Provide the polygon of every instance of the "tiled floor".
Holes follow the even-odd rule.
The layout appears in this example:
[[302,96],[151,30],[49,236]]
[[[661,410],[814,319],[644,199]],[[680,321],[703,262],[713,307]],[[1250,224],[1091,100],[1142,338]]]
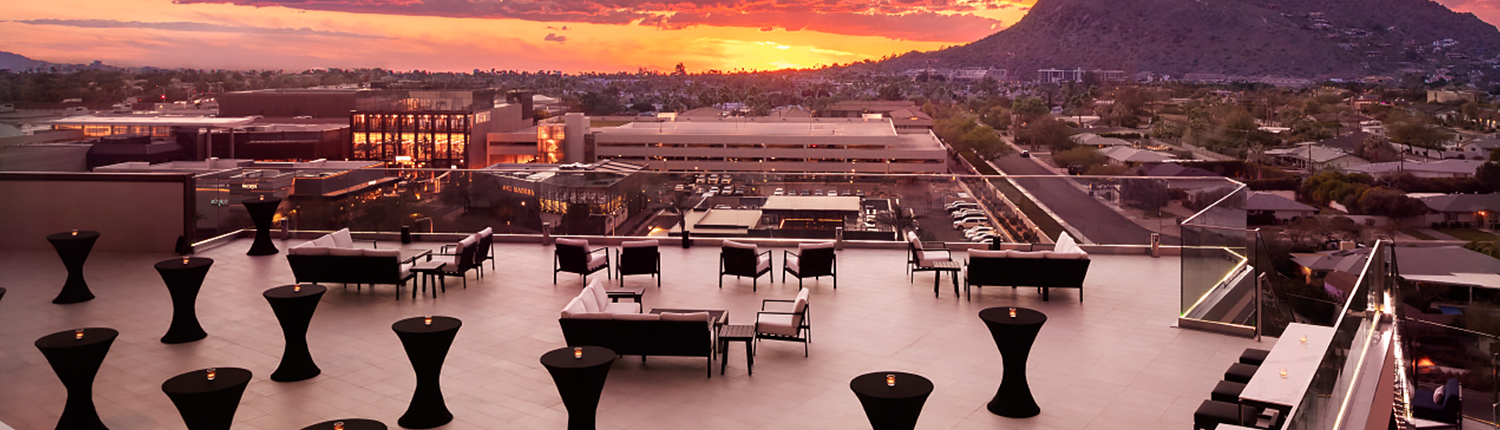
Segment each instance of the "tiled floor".
[[[1058,290],[1047,303],[1032,289],[989,288],[969,302],[954,297],[946,280],[941,298],[932,298],[931,274],[919,274],[916,283],[903,282],[904,250],[847,249],[840,252],[840,289],[827,280],[810,282],[814,342],[808,359],[799,343],[761,342],[754,377],[745,373],[743,348],[731,348],[729,374],[705,379],[702,359],[653,357],[646,364],[631,356],[614,364],[598,410],[601,429],[868,429],[861,407],[847,385],[853,376],[872,371],[898,370],[923,374],[937,385],[918,423],[918,429],[1190,429],[1192,413],[1244,347],[1258,345],[1252,340],[1172,328],[1178,304],[1178,259],[1096,255],[1088,277],[1086,302],[1078,303],[1076,291]],[[432,314],[455,316],[464,322],[443,371],[443,389],[455,419],[446,429],[564,429],[567,413],[538,356],[564,343],[556,320],[560,309],[583,287],[577,275],[561,275],[558,285],[551,284],[552,248],[534,244],[496,244],[500,269],[463,288],[451,277],[448,292],[438,297],[396,298],[390,285],[359,291],[333,286],[320,304],[309,331],[312,354],[324,373],[305,382],[270,382],[282,349],[281,331],[260,292],[293,281],[284,256],[247,257],[248,239],[201,253],[216,260],[196,306],[209,338],[180,346],[158,342],[170,321],[169,295],[151,264],[171,255],[94,252],[86,266],[87,278],[98,299],[78,305],[50,304],[65,276],[53,251],[0,251],[0,272],[9,291],[0,304],[0,421],[22,430],[53,428],[63,403],[64,389],[32,342],[45,334],[78,327],[107,326],[121,331],[97,378],[94,398],[103,421],[113,430],[185,428],[159,385],[173,374],[208,367],[244,367],[256,372],[236,416],[236,429],[287,430],[334,418],[368,417],[394,425],[410,398],[416,379],[390,324],[405,317]],[[758,292],[731,277],[716,289],[717,247],[662,248],[666,275],[661,288],[648,287],[646,307],[706,307],[730,309],[732,323],[751,323],[762,299],[794,297],[796,282],[761,282]],[[1027,420],[994,416],[984,408],[1003,375],[998,353],[977,312],[993,305],[1037,308],[1049,316],[1031,355],[1028,375],[1043,414]],[[632,277],[628,284],[651,285],[650,277]]]

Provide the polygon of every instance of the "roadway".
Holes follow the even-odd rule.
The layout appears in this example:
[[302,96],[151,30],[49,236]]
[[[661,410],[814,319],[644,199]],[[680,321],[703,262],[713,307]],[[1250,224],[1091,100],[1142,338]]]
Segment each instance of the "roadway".
[[[1059,179],[1027,178],[1012,178],[1011,180],[1074,229],[1079,231],[1090,243],[1107,244],[1149,244],[1151,231],[1134,222],[1064,179],[1061,175],[1042,166],[1035,160],[1013,154],[997,159],[992,162],[1002,173],[1012,175],[1046,175],[1059,176]],[[1163,244],[1176,244],[1177,238],[1163,236]]]

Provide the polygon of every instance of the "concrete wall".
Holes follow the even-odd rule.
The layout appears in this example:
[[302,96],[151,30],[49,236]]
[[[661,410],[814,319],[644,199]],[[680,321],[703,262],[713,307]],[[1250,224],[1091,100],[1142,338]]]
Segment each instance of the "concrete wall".
[[0,206],[0,249],[52,249],[45,239],[47,235],[76,229],[98,231],[102,234],[93,249],[103,251],[174,252],[177,238],[186,234],[190,214],[183,207],[192,208],[191,178],[182,174],[84,174],[0,173],[0,196],[4,196],[6,204]]

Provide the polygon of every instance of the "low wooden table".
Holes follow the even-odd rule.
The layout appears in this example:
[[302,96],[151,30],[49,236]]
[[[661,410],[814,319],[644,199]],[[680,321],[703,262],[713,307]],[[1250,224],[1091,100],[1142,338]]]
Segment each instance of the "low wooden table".
[[[615,288],[605,288],[606,296],[613,302],[617,302],[622,298],[629,298],[639,304],[644,302],[642,300],[645,289],[644,287],[619,287]],[[644,308],[643,303],[641,307]]]
[[940,279],[943,272],[947,272],[951,274],[952,283],[956,297],[959,293],[958,280],[959,273],[962,269],[961,263],[953,261],[938,261],[929,266],[919,266],[913,269],[914,272],[925,271],[930,271],[935,272],[934,279],[934,296],[939,297],[939,291]]
[[[414,273],[420,274],[422,277],[420,280],[422,284],[422,288],[425,292],[432,277],[436,277],[445,292],[446,291],[445,278],[443,272],[446,262],[440,261],[427,261],[415,265],[410,270]],[[433,286],[432,291],[433,297],[436,298],[438,290],[438,286]],[[416,295],[416,288],[413,288],[413,299]]]
[[754,347],[755,331],[753,325],[726,325],[718,332],[719,346],[722,355],[721,360],[721,375],[723,375],[727,366],[728,342],[744,342],[745,346],[748,374],[753,375]]

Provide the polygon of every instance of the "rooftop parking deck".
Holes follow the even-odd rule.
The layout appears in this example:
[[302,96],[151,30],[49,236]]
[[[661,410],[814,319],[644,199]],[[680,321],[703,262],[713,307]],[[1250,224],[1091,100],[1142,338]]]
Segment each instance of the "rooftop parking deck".
[[[704,359],[670,357],[622,358],[613,365],[598,408],[600,429],[868,429],[868,423],[848,381],[866,372],[897,370],[925,375],[936,386],[923,411],[917,429],[1189,429],[1195,409],[1245,347],[1270,347],[1254,340],[1174,328],[1180,311],[1180,263],[1177,257],[1094,255],[1086,283],[1087,300],[1079,303],[1077,290],[1055,290],[1047,303],[1035,289],[983,288],[966,302],[944,277],[939,298],[932,297],[932,273],[917,274],[915,283],[904,282],[905,250],[849,248],[839,252],[840,289],[828,279],[809,280],[813,342],[805,359],[801,344],[761,341],[753,376],[747,375],[742,347],[730,345],[728,375],[705,378]],[[294,281],[283,252],[301,240],[276,242],[283,254],[261,257],[245,256],[251,241],[243,238],[197,254],[215,260],[196,305],[207,339],[173,346],[158,342],[171,320],[170,296],[152,264],[175,255],[95,251],[83,270],[97,299],[69,306],[50,303],[65,279],[64,267],[52,250],[0,251],[0,272],[9,291],[0,304],[0,422],[20,429],[53,429],[63,406],[64,388],[32,342],[45,334],[82,327],[110,327],[121,331],[94,384],[97,411],[111,429],[182,429],[185,424],[161,389],[162,382],[179,373],[209,367],[242,367],[256,372],[235,415],[235,429],[291,430],[334,418],[366,417],[393,427],[410,399],[416,376],[390,324],[413,315],[448,315],[464,321],[443,368],[443,392],[455,418],[445,429],[559,429],[568,418],[555,386],[537,358],[565,344],[557,321],[561,308],[585,286],[578,276],[564,273],[552,285],[552,246],[496,243],[496,271],[487,266],[484,279],[448,279],[448,292],[413,299],[405,288],[398,299],[392,286],[329,287],[307,333],[313,356],[323,373],[306,381],[284,383],[268,380],[281,356],[282,333],[261,291]],[[647,275],[627,278],[626,285],[646,286],[645,307],[729,309],[731,324],[752,324],[762,299],[789,299],[797,294],[796,280],[781,282],[782,248],[773,248],[776,281],[752,293],[749,280],[725,279],[723,289],[716,288],[718,246],[661,247],[664,276],[659,290]],[[1003,375],[999,354],[977,312],[993,305],[1037,308],[1049,316],[1030,355],[1029,378],[1042,415],[1027,420],[998,417],[984,409]],[[417,242],[405,248],[437,248],[443,243]],[[382,241],[380,248],[404,246]]]

